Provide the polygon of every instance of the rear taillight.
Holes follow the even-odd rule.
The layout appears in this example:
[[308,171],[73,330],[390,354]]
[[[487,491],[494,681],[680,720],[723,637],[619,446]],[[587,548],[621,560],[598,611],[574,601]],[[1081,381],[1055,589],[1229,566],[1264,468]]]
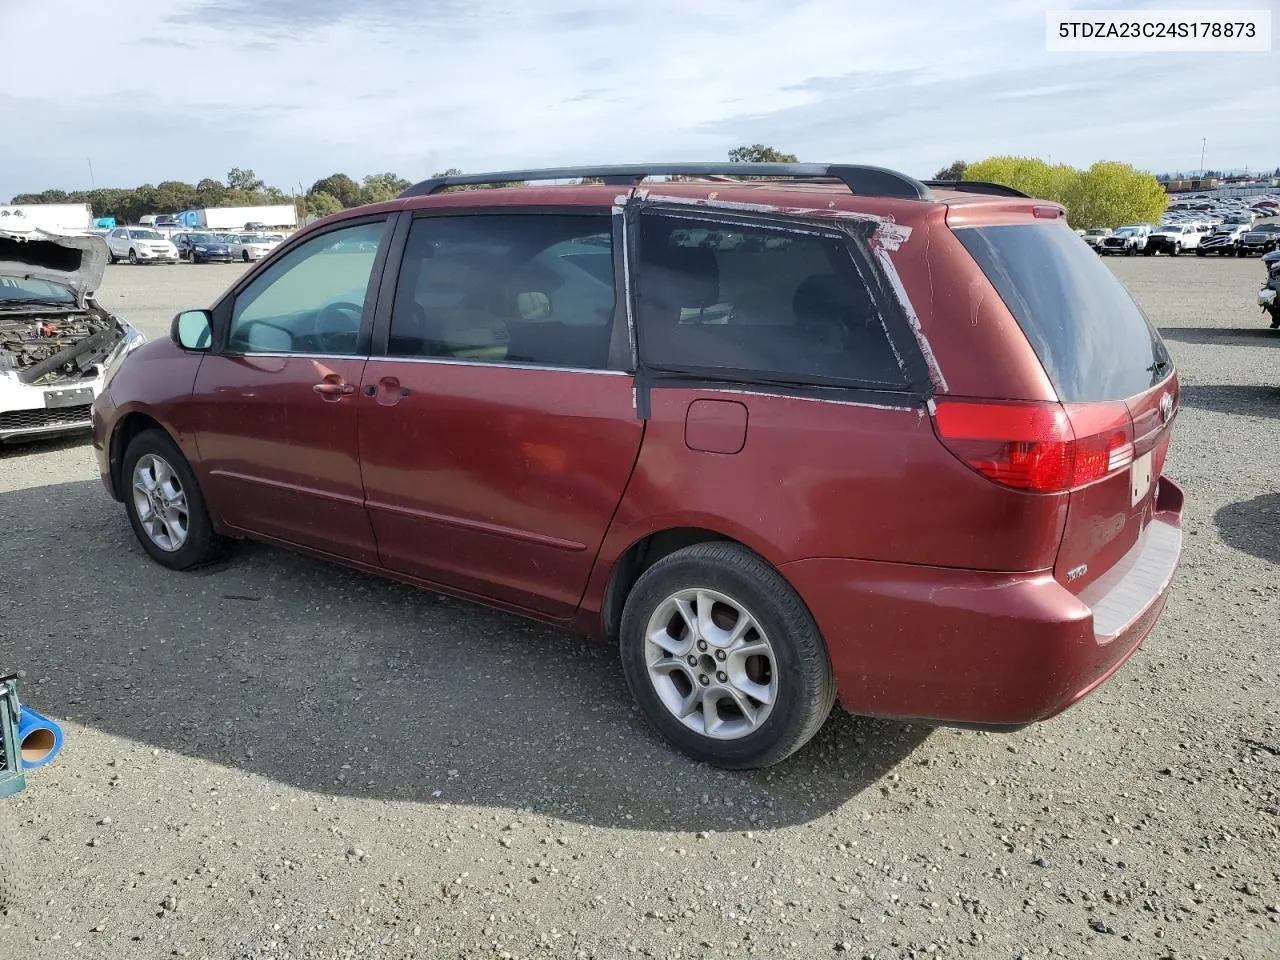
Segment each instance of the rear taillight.
[[935,429],[943,444],[958,458],[980,474],[1007,487],[1041,493],[1064,492],[1095,481],[1127,467],[1134,457],[1132,420],[1124,403],[1065,404],[1045,402],[1003,402],[938,400],[934,412]]

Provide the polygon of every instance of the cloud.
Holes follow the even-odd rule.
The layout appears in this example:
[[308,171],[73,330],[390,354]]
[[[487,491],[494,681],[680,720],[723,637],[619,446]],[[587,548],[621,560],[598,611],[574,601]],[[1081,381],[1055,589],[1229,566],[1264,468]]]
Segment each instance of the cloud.
[[[1049,55],[1044,48],[1044,10],[1070,3],[994,0],[970,6],[939,0],[796,0],[782,8],[769,0],[650,0],[646,5],[560,0],[518,5],[506,0],[171,0],[63,0],[55,4],[7,5],[0,17],[8,43],[0,72],[0,112],[7,119],[0,194],[88,186],[88,156],[100,186],[224,176],[231,166],[251,167],[268,182],[288,188],[340,170],[356,175],[389,168],[413,179],[450,165],[472,170],[577,163],[719,158],[740,142],[767,142],[812,159],[886,163],[924,176],[951,160],[1015,151],[1084,165],[1105,156],[1160,170],[1198,164],[1200,137],[1208,137],[1211,164],[1275,166],[1274,135],[1255,113],[1280,93],[1277,55]],[[1152,0],[1164,9],[1181,0]]]

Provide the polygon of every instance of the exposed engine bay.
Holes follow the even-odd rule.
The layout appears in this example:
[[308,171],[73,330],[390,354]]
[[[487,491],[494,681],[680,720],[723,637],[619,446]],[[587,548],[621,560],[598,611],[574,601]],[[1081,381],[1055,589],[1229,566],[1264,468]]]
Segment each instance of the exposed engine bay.
[[100,372],[100,365],[125,336],[125,330],[113,316],[91,305],[88,309],[60,312],[55,309],[38,309],[18,314],[0,311],[0,375],[11,372],[25,385],[45,385],[96,377]]

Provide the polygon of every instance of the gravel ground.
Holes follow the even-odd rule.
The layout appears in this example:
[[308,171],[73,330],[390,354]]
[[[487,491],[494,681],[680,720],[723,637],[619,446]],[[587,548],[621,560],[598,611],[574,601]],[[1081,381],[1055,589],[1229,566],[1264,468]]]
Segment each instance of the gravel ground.
[[[1166,615],[1144,648],[1114,680],[1064,716],[1014,735],[992,735],[835,717],[808,749],[767,773],[733,774],[693,765],[662,747],[631,708],[613,651],[535,624],[261,546],[245,545],[223,566],[184,576],[149,563],[97,480],[89,446],[80,440],[0,451],[0,566],[6,586],[0,624],[0,666],[24,666],[26,698],[67,723],[67,751],[7,807],[29,868],[22,898],[0,922],[0,955],[31,958],[625,957],[1014,957],[1273,958],[1280,956],[1280,729],[1274,639],[1280,616],[1280,343],[1252,302],[1262,271],[1256,259],[1108,260],[1164,331],[1184,380],[1183,407],[1169,470],[1188,490],[1186,557]],[[156,336],[178,308],[208,303],[242,267],[111,267],[101,298]]]

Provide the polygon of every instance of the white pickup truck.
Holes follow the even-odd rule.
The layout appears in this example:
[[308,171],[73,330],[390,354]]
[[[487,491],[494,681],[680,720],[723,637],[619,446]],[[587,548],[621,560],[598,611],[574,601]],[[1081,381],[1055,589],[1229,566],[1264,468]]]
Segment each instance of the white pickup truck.
[[1149,235],[1143,253],[1149,257],[1159,253],[1166,253],[1172,256],[1178,256],[1182,251],[1194,250],[1198,247],[1206,232],[1203,226],[1197,223],[1173,223],[1160,226]]

